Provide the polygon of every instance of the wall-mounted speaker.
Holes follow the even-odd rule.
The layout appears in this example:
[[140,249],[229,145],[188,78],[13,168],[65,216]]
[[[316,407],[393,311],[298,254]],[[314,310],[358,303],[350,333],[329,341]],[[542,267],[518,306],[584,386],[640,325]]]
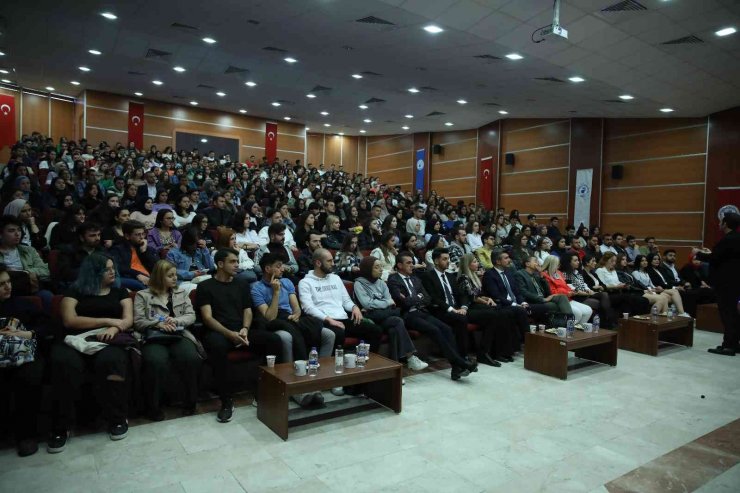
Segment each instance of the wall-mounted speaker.
[[515,155],[512,153],[506,153],[505,156],[505,164],[510,165],[514,165],[515,163]]
[[438,155],[443,153],[443,146],[438,144],[436,144],[432,146],[432,154]]
[[611,175],[612,179],[616,179],[617,180],[622,179],[624,174],[624,165],[620,165],[616,164],[618,165],[613,165],[611,168]]

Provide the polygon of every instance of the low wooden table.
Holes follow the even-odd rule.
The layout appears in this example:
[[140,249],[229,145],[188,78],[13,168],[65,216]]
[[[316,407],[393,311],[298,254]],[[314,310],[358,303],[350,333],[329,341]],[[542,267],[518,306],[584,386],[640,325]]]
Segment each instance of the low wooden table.
[[293,363],[277,364],[274,368],[260,367],[258,394],[258,419],[284,440],[288,438],[289,419],[288,414],[289,397],[292,395],[360,384],[365,384],[364,393],[367,397],[397,413],[401,413],[402,393],[402,364],[371,352],[371,356],[364,368],[345,368],[345,372],[337,375],[334,371],[334,356],[320,358],[320,367],[317,376],[295,376]]
[[524,365],[526,369],[565,380],[568,373],[568,351],[574,351],[577,357],[599,362],[613,366],[617,365],[617,346],[618,332],[602,328],[598,333],[587,333],[576,330],[571,338],[561,338],[556,335],[541,331],[525,334]]
[[649,319],[645,320],[632,317],[625,319],[620,319],[618,328],[619,334],[619,348],[654,356],[658,356],[659,340],[689,347],[693,346],[693,339],[694,319],[676,316],[672,321],[665,316],[659,316],[656,324]]

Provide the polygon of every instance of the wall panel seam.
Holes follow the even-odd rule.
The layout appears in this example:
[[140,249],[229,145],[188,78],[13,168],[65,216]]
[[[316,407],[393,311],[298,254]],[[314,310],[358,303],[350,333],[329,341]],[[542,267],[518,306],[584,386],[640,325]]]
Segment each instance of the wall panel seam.
[[665,133],[675,131],[701,127],[706,125],[706,123],[701,123],[693,125],[665,129],[655,130],[646,132],[642,132],[630,134],[620,135],[606,138],[606,140],[615,140],[645,135],[651,135],[659,133]]

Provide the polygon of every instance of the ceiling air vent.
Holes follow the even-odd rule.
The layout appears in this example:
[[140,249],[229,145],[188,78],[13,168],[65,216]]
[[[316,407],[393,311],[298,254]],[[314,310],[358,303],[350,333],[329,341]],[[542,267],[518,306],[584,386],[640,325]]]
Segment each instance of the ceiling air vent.
[[247,23],[255,25],[259,25],[260,23],[260,21],[253,19],[249,19],[248,18]]
[[388,123],[397,123],[393,120],[386,120],[383,122]]
[[601,9],[602,12],[615,12],[638,11],[647,10],[647,8],[638,2],[634,0],[625,0],[620,2],[619,2],[605,8]]
[[437,111],[432,111],[434,112],[431,112],[424,116],[428,117],[444,115],[445,113]]
[[663,45],[669,45],[690,44],[700,44],[704,42],[702,39],[694,35],[689,35],[691,36],[687,36],[660,43]]
[[198,84],[200,85],[196,86],[197,88],[206,89],[217,89],[213,86],[204,84]]
[[502,106],[498,103],[492,102],[487,102],[482,105],[486,106]]
[[172,23],[170,27],[178,29],[193,31],[197,31],[200,29],[199,28],[189,25],[181,23],[175,22],[173,23]]
[[185,96],[177,95],[173,95],[172,98],[177,99],[186,99]]
[[239,73],[239,74],[243,73],[247,73],[250,71],[247,69],[238,67],[230,65],[227,68],[224,73],[226,74],[230,74]]
[[386,101],[386,100],[373,97],[374,98],[371,98],[366,101],[365,100],[365,104],[382,103]]
[[625,103],[625,101],[618,99],[609,99],[607,100],[603,100],[603,102],[612,103]]
[[288,51],[280,48],[269,46],[261,48],[264,49],[262,50],[280,53],[288,53]]
[[481,55],[475,55],[474,58],[491,61],[498,60],[502,59],[501,58],[493,55],[487,54],[483,54]]
[[170,52],[150,48],[146,53],[145,58],[154,59],[159,59],[166,60],[173,54]]
[[563,83],[566,81],[557,78],[555,77],[538,77],[534,79],[537,80],[550,82]]
[[330,91],[332,90],[332,88],[320,85],[317,85],[313,88],[312,88],[310,92],[313,93],[319,92]]
[[430,86],[423,86],[419,88],[419,89],[423,91],[438,91],[438,89]]
[[364,71],[360,73],[362,74],[361,75],[365,76],[382,77],[382,74],[370,71]]
[[373,16],[368,16],[363,18],[355,20],[359,23],[381,25],[396,25],[389,21]]
[[142,76],[147,74],[143,72],[133,71],[128,71],[128,75],[137,76]]

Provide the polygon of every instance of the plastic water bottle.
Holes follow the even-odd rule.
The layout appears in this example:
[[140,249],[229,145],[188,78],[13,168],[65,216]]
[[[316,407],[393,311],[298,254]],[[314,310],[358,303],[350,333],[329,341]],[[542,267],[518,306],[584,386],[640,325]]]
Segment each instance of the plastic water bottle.
[[366,358],[365,345],[364,340],[361,340],[359,345],[357,347],[357,353],[356,366],[359,368],[365,368]]
[[658,307],[655,305],[653,305],[651,311],[651,319],[652,323],[657,324],[658,322],[658,316],[659,312],[658,311]]
[[308,376],[316,376],[318,372],[318,351],[313,346],[309,354],[308,367]]
[[566,334],[568,338],[572,338],[575,330],[575,324],[574,319],[570,318],[568,318],[566,324]]
[[598,333],[600,328],[600,318],[598,314],[597,314],[593,316],[592,326],[592,330],[594,333]]
[[675,306],[676,305],[672,304],[668,307],[667,314],[668,320],[673,320],[675,316],[676,311]]
[[335,350],[335,373],[340,374],[344,372],[344,349],[338,346]]

